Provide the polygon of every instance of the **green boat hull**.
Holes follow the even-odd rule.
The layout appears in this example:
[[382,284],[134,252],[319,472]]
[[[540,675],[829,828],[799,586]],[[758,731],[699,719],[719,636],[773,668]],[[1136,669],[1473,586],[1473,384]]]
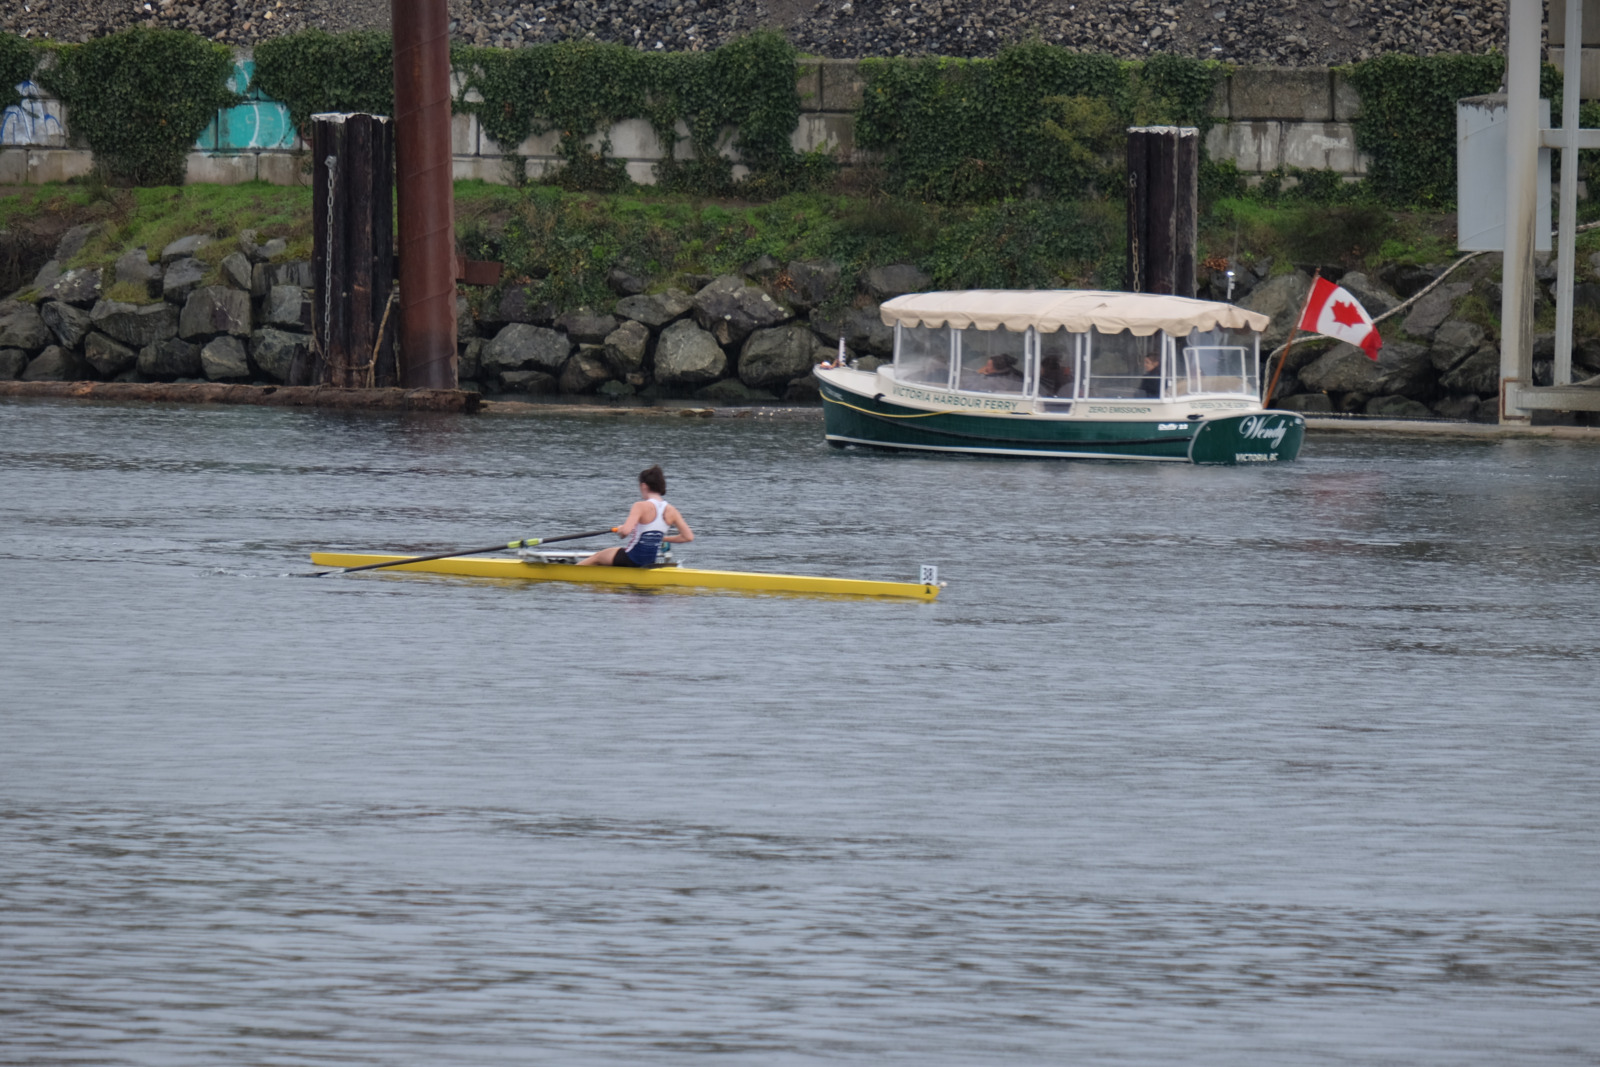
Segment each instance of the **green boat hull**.
[[929,412],[847,391],[828,381],[821,386],[827,440],[836,446],[857,445],[885,449],[1052,458],[1113,459],[1220,464],[1291,461],[1297,457],[1304,435],[1304,418],[1294,412],[1266,411],[1227,415],[1193,421],[1057,419],[1002,414],[981,415],[958,412]]

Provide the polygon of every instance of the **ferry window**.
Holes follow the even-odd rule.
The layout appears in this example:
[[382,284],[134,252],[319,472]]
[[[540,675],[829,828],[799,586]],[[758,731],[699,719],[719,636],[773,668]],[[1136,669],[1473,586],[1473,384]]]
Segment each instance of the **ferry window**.
[[1258,390],[1257,374],[1253,342],[1247,347],[1221,329],[1207,332],[1192,331],[1179,354],[1179,364],[1189,391],[1208,393],[1255,394]]
[[1163,335],[1159,333],[1138,337],[1127,331],[1109,334],[1094,330],[1091,335],[1088,363],[1088,378],[1084,395],[1103,398],[1158,398],[1161,394],[1161,360]]
[[951,332],[948,327],[911,327],[901,326],[898,331],[898,340],[895,359],[895,374],[898,381],[948,388],[949,379]]
[[1022,394],[1024,390],[1024,373],[1026,362],[1026,332],[1011,332],[1001,327],[987,332],[970,327],[960,332],[960,362],[958,388],[968,391],[995,393]]
[[1038,338],[1040,357],[1037,395],[1041,397],[1071,397],[1074,391],[1075,369],[1075,344],[1077,336],[1063,329],[1053,333],[1039,333]]

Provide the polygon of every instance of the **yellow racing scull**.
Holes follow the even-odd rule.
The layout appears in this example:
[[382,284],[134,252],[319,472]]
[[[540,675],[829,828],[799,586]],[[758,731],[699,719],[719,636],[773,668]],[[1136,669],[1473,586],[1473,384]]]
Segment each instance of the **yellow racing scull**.
[[[938,596],[943,583],[915,583],[711,570],[669,565],[646,568],[586,566],[537,559],[465,556],[396,564],[384,570],[472,577],[561,582],[622,587],[730,590],[743,592],[905,598],[931,601]],[[316,552],[310,557],[317,566],[352,568],[403,560],[407,556],[362,553]]]

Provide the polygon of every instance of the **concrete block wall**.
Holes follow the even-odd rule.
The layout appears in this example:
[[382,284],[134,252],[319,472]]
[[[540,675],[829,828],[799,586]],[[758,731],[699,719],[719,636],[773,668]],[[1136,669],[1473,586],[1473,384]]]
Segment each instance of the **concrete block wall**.
[[[1218,85],[1210,106],[1217,121],[1206,141],[1212,158],[1234,160],[1245,174],[1260,174],[1282,166],[1332,170],[1352,179],[1366,173],[1367,161],[1355,146],[1355,120],[1359,119],[1360,97],[1342,76],[1326,68],[1242,68]],[[303,144],[287,130],[287,116],[280,104],[259,98],[220,116],[203,134],[188,159],[188,182],[232,184],[254,180],[290,185],[308,181]],[[86,174],[93,162],[86,149],[72,146],[69,118],[56,101],[34,95],[0,117],[0,185],[59,181]],[[857,60],[805,60],[797,74],[802,111],[791,141],[797,151],[828,150],[847,167],[871,162],[857,148],[853,121],[865,86]],[[484,133],[475,115],[454,115],[452,133],[455,178],[506,184],[512,178],[503,148]],[[654,184],[655,167],[668,151],[651,125],[635,118],[618,124],[609,131],[610,154],[622,161],[634,182]],[[528,137],[516,150],[527,177],[537,179],[560,165],[556,133]],[[680,123],[674,153],[678,159],[693,158],[687,128]],[[721,154],[737,162],[734,128],[723,130]],[[597,149],[604,138],[597,134],[589,140]],[[244,84],[246,57],[238,64]]]

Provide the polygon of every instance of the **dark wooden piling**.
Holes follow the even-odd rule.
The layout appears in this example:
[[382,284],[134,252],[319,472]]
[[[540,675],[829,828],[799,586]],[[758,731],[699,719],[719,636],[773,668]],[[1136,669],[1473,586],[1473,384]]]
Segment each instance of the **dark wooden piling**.
[[394,316],[388,312],[394,280],[393,159],[392,125],[387,118],[364,114],[321,114],[313,116],[312,149],[314,164],[314,278],[313,331],[316,339],[314,365],[291,379],[292,383],[358,388],[395,385],[398,380],[394,344]]
[[1192,297],[1195,291],[1198,158],[1198,129],[1185,127],[1130,128],[1127,143],[1127,222],[1128,228],[1127,289],[1136,292],[1161,293]]

